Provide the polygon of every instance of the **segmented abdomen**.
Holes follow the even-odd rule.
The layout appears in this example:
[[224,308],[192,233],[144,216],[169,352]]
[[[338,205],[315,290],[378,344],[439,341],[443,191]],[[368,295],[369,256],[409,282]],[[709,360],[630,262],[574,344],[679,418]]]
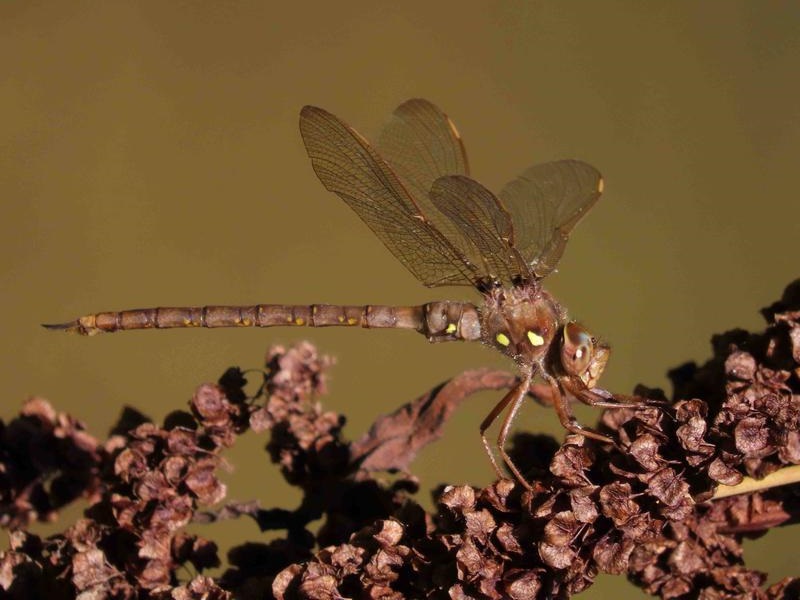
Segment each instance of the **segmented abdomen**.
[[244,327],[302,326],[318,327],[337,326],[413,329],[425,335],[432,341],[466,340],[471,341],[480,339],[480,322],[476,306],[468,303],[444,301],[415,306],[355,305],[332,305],[326,304],[294,305],[265,304],[241,306],[163,307],[98,313],[82,317],[72,322],[45,326],[86,335],[137,329]]

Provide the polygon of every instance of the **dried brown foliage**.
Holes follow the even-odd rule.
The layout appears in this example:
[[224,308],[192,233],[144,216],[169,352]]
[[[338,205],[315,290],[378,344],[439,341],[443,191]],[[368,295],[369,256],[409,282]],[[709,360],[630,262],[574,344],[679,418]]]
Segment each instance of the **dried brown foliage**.
[[[200,385],[187,410],[172,413],[160,427],[128,409],[106,442],[96,441],[78,422],[38,398],[27,402],[18,418],[0,428],[0,520],[10,532],[10,549],[0,557],[0,591],[9,598],[276,598],[280,599],[365,598],[566,598],[589,587],[598,572],[624,575],[647,592],[665,598],[799,598],[800,581],[791,578],[765,588],[766,576],[743,565],[741,540],[798,519],[798,485],[788,485],[755,493],[711,500],[716,485],[736,485],[745,475],[758,478],[800,461],[800,280],[788,287],[782,299],[764,311],[769,324],[763,333],[731,332],[713,338],[714,357],[703,366],[686,365],[671,372],[675,400],[664,407],[605,411],[599,427],[619,443],[614,447],[569,435],[560,445],[550,437],[519,434],[512,454],[532,482],[532,492],[507,479],[483,489],[445,485],[434,492],[437,510],[427,514],[414,499],[419,484],[408,470],[417,450],[439,437],[451,412],[475,390],[508,388],[515,377],[488,369],[464,373],[378,421],[358,442],[348,442],[342,434],[343,416],[321,409],[326,370],[332,362],[308,344],[270,350],[262,394],[246,397],[242,372],[231,368],[217,384]],[[224,451],[245,431],[270,434],[266,450],[287,481],[302,490],[302,501],[295,509],[261,508],[256,502],[222,505],[227,490],[218,477]],[[229,552],[227,571],[213,579],[203,572],[220,564],[215,543],[183,531],[188,523],[250,517],[263,529],[285,532],[271,543],[246,542]],[[90,502],[83,518],[58,535],[43,539],[25,531],[32,521],[53,519],[61,507],[81,496]],[[657,399],[660,392],[640,388],[636,394]]]

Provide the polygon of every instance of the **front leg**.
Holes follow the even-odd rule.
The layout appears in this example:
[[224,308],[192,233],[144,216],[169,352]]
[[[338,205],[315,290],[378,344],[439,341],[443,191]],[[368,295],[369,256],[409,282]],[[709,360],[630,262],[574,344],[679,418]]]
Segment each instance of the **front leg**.
[[[590,428],[585,427],[580,424],[575,417],[572,412],[568,396],[563,387],[563,383],[566,378],[561,378],[557,379],[546,375],[546,379],[550,385],[552,395],[554,399],[554,407],[561,424],[567,431],[587,437],[605,443],[614,443],[613,439]],[[581,381],[585,388],[585,384]]]
[[665,405],[664,401],[637,396],[614,394],[600,388],[589,388],[578,376],[563,376],[558,378],[560,386],[568,393],[586,405],[602,408],[639,408]]

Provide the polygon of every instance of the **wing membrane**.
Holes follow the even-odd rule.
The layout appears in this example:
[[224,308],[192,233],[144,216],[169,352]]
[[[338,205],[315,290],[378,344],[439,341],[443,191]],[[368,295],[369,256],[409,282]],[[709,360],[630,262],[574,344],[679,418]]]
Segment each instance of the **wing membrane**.
[[553,271],[564,251],[570,232],[600,197],[603,185],[600,173],[588,164],[573,160],[561,160],[531,167],[505,186],[498,196],[511,215],[517,234],[515,243],[516,247],[535,275],[540,278]]
[[406,268],[426,285],[476,285],[476,267],[439,231],[433,227],[392,169],[361,135],[330,113],[317,107],[306,106],[300,113],[300,128],[304,143],[316,174],[325,187],[338,195],[350,206]]
[[376,148],[382,157],[388,162],[416,203],[430,221],[472,264],[482,265],[481,257],[471,238],[449,219],[444,218],[431,201],[429,194],[435,180],[445,175],[469,175],[469,168],[465,147],[455,125],[444,112],[432,103],[423,99],[411,99],[397,107],[378,138]]
[[444,175],[469,174],[468,160],[462,140],[454,124],[445,113],[429,101],[422,99],[411,99],[398,106],[393,113],[391,119],[380,133],[376,146],[382,157],[391,164],[394,170],[406,183],[415,200],[420,199],[424,202],[434,181]]
[[465,176],[456,175],[441,177],[434,182],[430,194],[433,203],[477,248],[483,260],[484,270],[490,279],[511,282],[518,276],[528,277],[528,267],[514,246],[514,232],[510,215],[493,193],[476,181]]

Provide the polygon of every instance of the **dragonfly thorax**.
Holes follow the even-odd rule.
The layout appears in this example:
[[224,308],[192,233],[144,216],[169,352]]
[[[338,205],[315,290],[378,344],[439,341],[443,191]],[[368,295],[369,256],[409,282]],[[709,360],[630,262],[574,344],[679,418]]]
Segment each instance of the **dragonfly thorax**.
[[522,366],[530,366],[534,364],[542,364],[565,319],[564,311],[551,295],[535,283],[528,285],[494,289],[486,294],[484,306],[481,313],[482,321],[483,341],[513,359]]

